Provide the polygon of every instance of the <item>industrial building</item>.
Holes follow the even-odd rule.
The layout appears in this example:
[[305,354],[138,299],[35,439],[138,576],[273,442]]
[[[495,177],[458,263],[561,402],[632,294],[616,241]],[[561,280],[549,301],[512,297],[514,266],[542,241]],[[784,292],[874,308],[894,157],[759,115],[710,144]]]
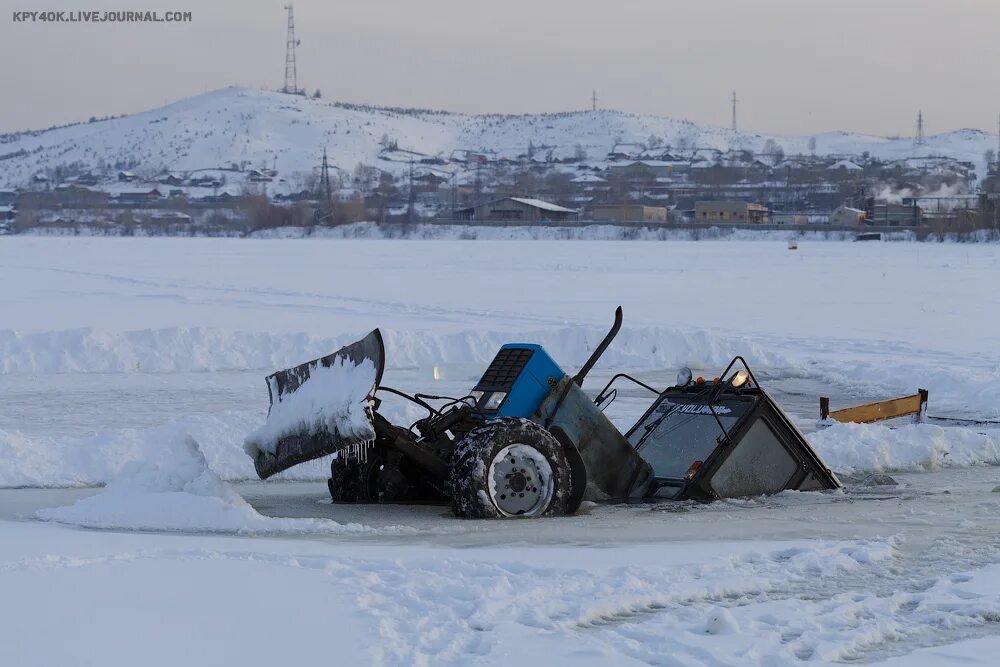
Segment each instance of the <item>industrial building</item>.
[[622,204],[620,205],[598,205],[593,208],[592,218],[597,221],[636,222],[651,222],[666,223],[668,211],[666,207]]
[[575,220],[578,215],[578,211],[538,199],[514,197],[505,197],[456,211],[456,218],[460,220],[510,222],[563,222]]
[[700,201],[695,203],[695,222],[702,223],[758,224],[765,224],[769,222],[768,208],[762,204],[739,201]]

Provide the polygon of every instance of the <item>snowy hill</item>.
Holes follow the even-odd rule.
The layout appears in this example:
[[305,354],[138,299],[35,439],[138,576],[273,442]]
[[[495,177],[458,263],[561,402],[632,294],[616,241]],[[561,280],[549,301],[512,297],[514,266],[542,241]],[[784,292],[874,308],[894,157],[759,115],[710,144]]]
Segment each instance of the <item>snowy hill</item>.
[[[283,177],[312,171],[318,164],[324,146],[329,151],[331,163],[346,171],[361,162],[394,172],[402,172],[410,159],[428,156],[447,158],[475,150],[507,158],[525,154],[531,144],[537,157],[570,157],[582,148],[590,161],[601,162],[616,143],[643,143],[655,135],[664,145],[722,149],[739,148],[760,151],[767,139],[774,138],[787,154],[810,153],[810,137],[772,136],[739,132],[673,119],[606,110],[524,115],[471,115],[445,112],[360,106],[286,95],[274,92],[231,87],[188,98],[163,107],[129,116],[40,131],[0,135],[0,187],[25,185],[38,172],[76,163],[85,169],[110,173],[124,165],[147,177],[167,170],[181,172],[229,167],[235,163],[243,168],[276,166]],[[983,152],[996,146],[996,137],[977,130],[962,130],[929,137],[925,146],[916,149],[911,138],[893,139],[840,132],[815,135],[817,153],[858,155],[866,151],[884,159],[936,154],[973,162],[982,173]],[[398,143],[398,150],[381,157],[383,136]]]

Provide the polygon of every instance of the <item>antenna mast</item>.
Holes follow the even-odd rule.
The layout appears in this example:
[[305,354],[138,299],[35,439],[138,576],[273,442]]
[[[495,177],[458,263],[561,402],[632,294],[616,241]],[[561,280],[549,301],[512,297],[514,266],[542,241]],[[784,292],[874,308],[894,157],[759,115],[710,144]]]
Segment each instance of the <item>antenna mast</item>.
[[300,42],[295,37],[294,26],[293,5],[290,3],[284,6],[287,12],[286,52],[284,86],[280,92],[300,95],[304,93],[297,85],[296,52],[296,48]]
[[732,93],[732,130],[734,133],[738,131],[737,120],[737,98],[736,93],[734,90]]
[[917,128],[917,134],[915,140],[915,146],[919,147],[925,145],[924,121],[923,122],[922,110],[918,111]]
[[594,89],[592,93],[592,111],[596,111],[596,106],[597,100],[596,89]]

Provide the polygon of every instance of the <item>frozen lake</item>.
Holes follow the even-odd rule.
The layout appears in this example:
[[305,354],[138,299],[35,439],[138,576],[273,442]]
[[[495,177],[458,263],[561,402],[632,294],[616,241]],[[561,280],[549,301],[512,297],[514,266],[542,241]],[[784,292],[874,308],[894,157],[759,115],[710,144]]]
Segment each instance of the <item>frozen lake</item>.
[[[104,664],[179,664],[186,656],[162,636],[188,636],[206,660],[272,665],[290,644],[306,657],[337,653],[350,664],[487,664],[546,655],[555,664],[823,664],[848,661],[899,664],[984,664],[1000,645],[1000,542],[1000,430],[989,424],[954,427],[904,424],[816,428],[819,395],[830,396],[835,407],[928,388],[932,414],[1000,419],[999,248],[986,245],[802,242],[796,252],[777,242],[537,242],[299,241],[2,237],[0,243],[0,485],[0,552],[0,586],[15,604],[0,607],[0,640],[14,648],[13,664],[51,664],[85,654]],[[404,390],[462,395],[505,341],[540,342],[569,372],[575,370],[602,336],[618,303],[625,308],[625,328],[585,384],[595,392],[620,368],[657,387],[671,384],[680,365],[712,378],[735,354],[743,354],[828,463],[842,470],[890,472],[900,485],[715,503],[589,507],[577,516],[534,521],[460,522],[440,506],[366,507],[326,503],[325,462],[306,464],[269,483],[256,482],[241,439],[265,417],[267,372],[325,354],[378,326],[386,336],[388,384]],[[649,403],[641,391],[625,390],[607,410],[614,423],[626,429]],[[87,619],[67,618],[79,598],[94,601]],[[75,627],[52,642],[39,628]],[[246,639],[265,634],[281,638],[273,647]]]

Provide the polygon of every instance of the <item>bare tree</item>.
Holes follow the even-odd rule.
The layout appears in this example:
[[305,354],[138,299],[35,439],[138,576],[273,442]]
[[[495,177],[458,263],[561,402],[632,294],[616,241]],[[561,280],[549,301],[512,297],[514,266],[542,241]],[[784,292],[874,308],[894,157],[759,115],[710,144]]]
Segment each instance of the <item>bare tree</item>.
[[762,152],[766,155],[771,156],[774,164],[780,163],[785,158],[784,150],[773,138],[769,138],[765,143]]

